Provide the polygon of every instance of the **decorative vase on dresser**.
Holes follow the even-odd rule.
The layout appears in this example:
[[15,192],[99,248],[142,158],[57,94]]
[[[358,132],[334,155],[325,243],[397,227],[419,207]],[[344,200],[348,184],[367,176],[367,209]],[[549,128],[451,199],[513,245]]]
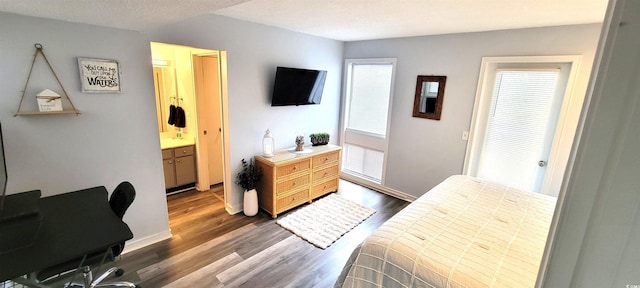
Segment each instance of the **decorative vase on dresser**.
[[302,153],[286,150],[280,150],[275,152],[273,157],[268,158],[261,155],[255,156],[255,164],[263,171],[263,177],[255,184],[258,192],[258,202],[261,208],[268,212],[275,218],[281,213],[313,200],[327,194],[338,190],[341,153],[341,147],[330,144],[326,145],[309,147],[311,151]]

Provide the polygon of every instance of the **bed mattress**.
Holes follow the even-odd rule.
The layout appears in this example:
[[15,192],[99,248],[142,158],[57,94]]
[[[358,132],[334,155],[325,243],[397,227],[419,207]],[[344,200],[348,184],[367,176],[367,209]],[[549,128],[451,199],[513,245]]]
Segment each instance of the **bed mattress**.
[[534,287],[556,201],[554,197],[518,190],[468,176],[456,175],[450,177],[419,198],[383,224],[352,253],[334,287]]

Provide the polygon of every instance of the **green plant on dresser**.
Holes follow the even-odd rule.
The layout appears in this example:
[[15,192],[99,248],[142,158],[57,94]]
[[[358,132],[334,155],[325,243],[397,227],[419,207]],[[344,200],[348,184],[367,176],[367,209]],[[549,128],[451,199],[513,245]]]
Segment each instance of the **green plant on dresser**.
[[310,134],[310,139],[312,143],[313,146],[324,145],[328,144],[330,137],[331,136],[327,133],[313,133],[315,134]]

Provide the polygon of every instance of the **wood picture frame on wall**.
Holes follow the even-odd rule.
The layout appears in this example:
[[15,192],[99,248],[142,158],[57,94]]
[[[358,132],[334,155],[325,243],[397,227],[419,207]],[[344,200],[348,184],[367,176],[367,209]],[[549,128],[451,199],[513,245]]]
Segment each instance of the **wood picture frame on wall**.
[[81,91],[84,93],[121,93],[121,87],[119,63],[114,60],[87,58],[78,57],[78,62],[81,84]]
[[419,75],[417,78],[415,93],[413,112],[412,116],[414,117],[430,119],[436,120],[440,120],[443,107],[445,85],[447,76],[429,76]]

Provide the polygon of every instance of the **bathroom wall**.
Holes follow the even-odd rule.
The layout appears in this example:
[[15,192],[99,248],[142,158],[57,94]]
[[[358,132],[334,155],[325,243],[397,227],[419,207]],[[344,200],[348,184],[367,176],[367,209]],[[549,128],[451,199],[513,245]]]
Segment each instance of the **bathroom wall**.
[[[179,105],[185,110],[186,124],[181,132],[186,133],[193,135],[197,134],[196,124],[195,95],[195,90],[193,78],[193,69],[191,55],[192,50],[190,47],[180,46],[153,42],[151,45],[152,56],[153,60],[165,60],[175,72],[175,79],[172,80],[178,92],[172,96],[180,98]],[[168,124],[167,131],[167,137],[174,137],[178,129],[174,126]],[[165,107],[160,107],[168,110],[169,104],[177,105],[176,99],[170,99],[171,103],[165,103]],[[170,79],[164,79],[169,81]]]

